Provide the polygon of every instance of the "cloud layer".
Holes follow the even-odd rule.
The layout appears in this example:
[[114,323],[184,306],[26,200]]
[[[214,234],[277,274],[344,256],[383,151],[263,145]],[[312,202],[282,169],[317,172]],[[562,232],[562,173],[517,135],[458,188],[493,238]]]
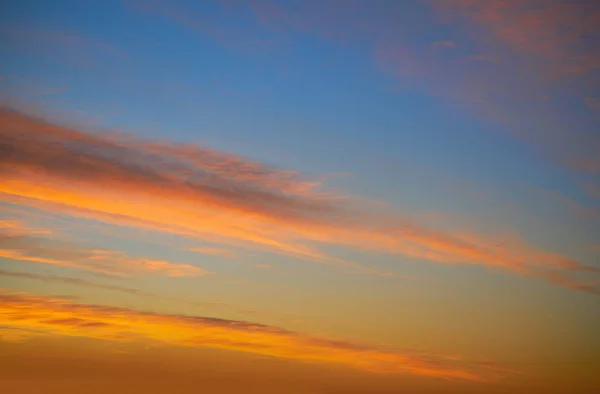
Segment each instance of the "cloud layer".
[[435,356],[408,351],[402,352],[377,348],[338,340],[306,335],[270,326],[245,322],[194,316],[172,315],[150,313],[121,308],[73,303],[61,299],[5,293],[0,295],[0,327],[7,327],[9,332],[18,331],[21,335],[17,338],[24,341],[28,336],[49,335],[80,336],[112,341],[141,342],[149,341],[179,346],[198,347],[209,347],[248,352],[260,355],[309,362],[335,364],[372,372],[387,373],[406,373],[450,379],[461,379],[485,381],[506,375],[482,363],[471,363],[452,357]]
[[600,8],[596,2],[559,0],[431,0],[378,3],[355,1],[307,1],[295,6],[271,0],[256,0],[248,4],[258,22],[275,35],[307,34],[338,43],[368,46],[377,65],[397,81],[397,86],[419,89],[482,120],[484,124],[509,133],[536,147],[539,152],[553,161],[574,171],[597,174],[600,169],[600,140],[598,120],[592,113],[597,110],[600,64],[600,57],[596,50],[600,36]]
[[[358,250],[400,255],[442,263],[460,263],[507,269],[522,275],[542,278],[572,289],[597,292],[595,278],[579,278],[580,275],[597,275],[598,271],[563,256],[535,248],[516,236],[495,239],[474,233],[437,231],[412,222],[395,212],[371,212],[356,203],[357,199],[320,192],[315,182],[306,180],[297,173],[275,169],[261,164],[199,146],[136,139],[132,136],[94,134],[53,124],[4,108],[0,113],[0,148],[2,159],[0,163],[0,198],[6,201],[95,219],[114,224],[153,229],[212,242],[266,251],[339,266],[353,273],[393,276],[389,274],[326,254],[318,245],[340,245]],[[202,273],[195,268],[147,259],[131,259],[119,253],[100,251],[87,251],[83,259],[93,263],[113,261],[119,265],[166,272],[172,276]],[[5,250],[5,257],[27,259],[17,248]]]
[[130,256],[121,251],[85,248],[75,244],[47,237],[53,233],[46,229],[27,228],[17,221],[0,220],[0,258],[87,270],[106,275],[115,276],[125,276],[133,274],[156,274],[174,277],[189,276],[201,276],[209,274],[201,268],[186,264],[180,264],[158,259],[144,258]]
[[65,277],[53,275],[39,274],[11,271],[0,269],[0,276],[24,279],[31,279],[46,282],[53,282],[99,289],[115,291],[133,295],[150,295],[150,294],[137,289],[114,285],[104,284],[91,281],[79,278]]

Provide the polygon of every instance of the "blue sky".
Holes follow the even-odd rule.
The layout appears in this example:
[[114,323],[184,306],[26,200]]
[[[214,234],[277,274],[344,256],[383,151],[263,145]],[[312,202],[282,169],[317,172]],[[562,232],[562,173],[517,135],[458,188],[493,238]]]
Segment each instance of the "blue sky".
[[[0,16],[0,88],[3,130],[10,156],[2,162],[1,231],[30,240],[3,246],[0,268],[30,275],[1,274],[0,287],[41,297],[72,293],[80,302],[147,312],[188,315],[197,313],[225,319],[252,321],[335,337],[384,342],[436,352],[460,353],[503,361],[510,369],[539,368],[538,375],[550,379],[538,360],[581,356],[583,349],[598,347],[589,313],[598,307],[600,153],[597,42],[597,7],[560,1],[522,0],[519,4],[496,0],[476,4],[467,0],[355,1],[45,1],[29,0],[4,4]],[[518,365],[519,348],[530,346],[531,366]],[[62,274],[103,285],[87,285],[56,279]],[[165,327],[180,330],[180,320],[164,319]],[[198,311],[199,301],[223,305]],[[147,295],[116,289],[129,286]],[[484,346],[487,333],[497,340]],[[36,309],[51,305],[38,299]],[[188,151],[198,145],[209,150]]]

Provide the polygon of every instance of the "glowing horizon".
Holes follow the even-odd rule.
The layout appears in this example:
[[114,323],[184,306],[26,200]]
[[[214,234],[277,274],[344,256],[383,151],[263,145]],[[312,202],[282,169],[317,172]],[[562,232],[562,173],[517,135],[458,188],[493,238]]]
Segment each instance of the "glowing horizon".
[[[0,73],[0,348],[14,363],[3,359],[0,377],[13,392],[35,392],[43,387],[60,392],[155,392],[192,390],[202,385],[211,392],[368,393],[593,393],[598,387],[600,310],[600,130],[598,77],[600,54],[593,49],[600,37],[600,8],[589,3],[545,0],[276,1],[111,0],[96,4],[28,0],[3,6],[0,49],[7,60]],[[157,383],[144,382],[146,368]]]

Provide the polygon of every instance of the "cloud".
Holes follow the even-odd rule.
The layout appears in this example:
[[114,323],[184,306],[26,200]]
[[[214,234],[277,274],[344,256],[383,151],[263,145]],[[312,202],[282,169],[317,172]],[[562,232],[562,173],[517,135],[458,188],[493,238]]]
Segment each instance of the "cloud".
[[0,269],[0,276],[3,276],[16,278],[37,280],[47,282],[54,282],[80,286],[116,291],[134,295],[150,295],[150,294],[137,289],[129,288],[120,286],[103,284],[83,279],[43,274],[36,274],[23,272],[19,272]]
[[[482,69],[473,69],[462,64],[455,70],[447,71],[449,60],[445,58],[442,70],[436,70],[432,73],[457,80],[458,85],[452,87],[450,95],[456,99],[462,97],[457,91],[461,88],[483,97],[482,102],[471,107],[489,119],[500,122],[510,131],[541,149],[544,154],[575,171],[596,172],[600,171],[598,156],[600,149],[600,137],[593,131],[598,128],[597,119],[583,116],[573,103],[582,102],[592,110],[595,106],[593,97],[599,86],[600,56],[595,49],[597,41],[600,37],[600,8],[595,2],[576,2],[561,0],[521,0],[515,1],[497,0],[483,1],[459,0],[430,0],[434,10],[446,21],[454,22],[467,34],[478,41],[477,47],[504,62]],[[473,75],[486,74],[497,82],[478,85]],[[549,98],[544,104],[534,102],[533,95]]]
[[0,77],[0,101],[9,100],[15,97],[28,98],[32,99],[40,98],[44,96],[48,96],[57,95],[69,90],[69,88],[65,86],[50,85],[42,80],[36,78],[16,76],[14,75],[8,75]]
[[584,102],[589,109],[593,111],[600,111],[600,98],[592,97],[585,97],[584,100]]
[[185,276],[201,276],[209,274],[201,268],[185,264],[179,264],[161,260],[129,256],[125,252],[100,249],[87,249],[75,244],[54,239],[40,238],[39,234],[46,236],[51,233],[42,229],[30,229],[21,225],[18,221],[0,221],[0,258],[66,267],[87,270],[102,274],[114,276],[124,276],[134,274],[160,274],[174,277]]
[[452,48],[456,46],[455,42],[454,42],[450,40],[444,40],[442,41],[438,41],[433,44],[434,48],[435,47]]
[[395,351],[338,340],[308,335],[275,327],[247,322],[195,316],[172,315],[143,312],[122,308],[74,303],[59,299],[21,294],[0,293],[0,326],[8,327],[25,336],[28,332],[43,332],[54,335],[79,336],[111,341],[124,341],[128,342],[153,341],[177,346],[218,348],[252,353],[261,355],[306,362],[333,364],[379,373],[407,373],[447,379],[461,379],[486,381],[506,375],[476,363],[472,363],[451,357],[436,356],[410,351]]
[[[298,318],[284,314],[269,313],[258,310],[237,307],[224,302],[208,301],[196,301],[182,298],[167,296],[161,296],[133,288],[107,284],[97,282],[79,278],[58,276],[54,275],[13,271],[0,269],[0,276],[22,279],[26,279],[80,286],[97,289],[114,291],[132,295],[158,298],[159,299],[173,303],[190,305],[196,308],[227,309],[234,313],[245,315],[261,316],[282,321],[298,321]],[[59,298],[72,301],[78,297],[74,296],[57,296],[55,295],[51,298]]]
[[45,30],[24,26],[5,26],[0,31],[0,36],[11,49],[32,54],[49,59],[56,62],[78,67],[89,67],[108,64],[102,57],[108,55],[112,59],[126,60],[127,56],[123,51],[111,44],[99,41],[77,34],[69,32]]
[[[282,5],[268,0],[255,0],[249,5],[258,20],[278,34],[303,33],[338,42],[370,45],[374,60],[381,70],[395,79],[394,84],[423,90],[488,124],[495,125],[537,148],[545,157],[576,172],[600,172],[600,137],[593,131],[598,129],[597,119],[581,115],[577,103],[583,107],[585,97],[595,97],[599,81],[597,73],[600,66],[600,57],[595,50],[600,28],[600,8],[593,2],[572,2],[561,0],[474,1],[470,0],[430,0],[408,4],[404,2],[383,5],[366,2],[346,2],[342,5],[335,1],[305,2],[295,7]],[[430,40],[431,26],[440,23],[452,34],[453,41],[462,43],[451,51],[430,51],[431,47],[421,43]]]
[[474,54],[469,57],[470,60],[477,61],[493,63],[500,63],[503,61],[502,60],[499,56],[495,55],[487,54]]
[[516,1],[494,0],[482,2],[466,0],[435,1],[431,2],[447,13],[456,13],[484,29],[495,39],[505,44],[514,50],[538,63],[544,63],[543,72],[549,71],[556,77],[587,72],[600,68],[600,58],[594,50],[585,46],[586,40],[599,33],[600,9],[590,2],[572,2],[561,0],[520,0]]
[[[576,275],[595,274],[594,270],[566,257],[531,246],[517,236],[499,239],[467,232],[444,232],[421,225],[391,210],[373,211],[359,204],[361,200],[320,191],[312,182],[293,172],[283,171],[202,147],[184,146],[168,142],[140,141],[131,136],[103,136],[56,125],[9,110],[1,110],[0,115],[0,157],[0,199],[18,204],[90,218],[113,224],[150,229],[225,245],[256,249],[339,266],[348,272],[393,277],[393,273],[383,272],[332,256],[322,251],[320,245],[338,245],[366,252],[394,254],[441,263],[461,263],[504,269],[523,275],[547,279],[547,271],[559,271],[577,281]],[[87,250],[79,259],[68,259],[70,263],[98,269],[131,267],[135,271],[157,270],[172,275],[203,274],[199,268],[148,259],[134,258],[113,252]],[[14,257],[59,260],[54,256],[23,256],[14,248],[8,253]]]
[[26,234],[32,236],[40,236],[45,237],[50,236],[55,233],[51,230],[46,228],[37,228],[27,227],[23,225],[20,221],[16,220],[0,219],[0,231],[3,236],[18,236]]
[[[215,22],[215,15],[202,10],[198,10],[193,7],[184,6],[175,2],[169,2],[161,0],[125,0],[124,3],[133,9],[163,18],[173,23],[190,29],[201,34],[203,36],[212,38],[222,44],[239,50],[246,51],[251,48],[254,51],[268,48],[279,41],[271,37],[249,34],[248,29],[240,29],[224,28],[220,24]],[[221,14],[227,11],[226,7],[221,7],[220,1],[215,3],[216,7],[211,11]]]
[[585,190],[589,196],[596,198],[600,198],[600,185],[590,183],[584,186]]
[[600,218],[600,210],[590,206],[586,206],[570,198],[565,196],[557,191],[544,189],[536,187],[528,187],[532,190],[550,197],[560,202],[567,207],[572,214],[585,218],[590,219],[595,219]]
[[197,253],[228,258],[232,259],[238,257],[238,253],[232,250],[214,247],[194,247],[187,250]]

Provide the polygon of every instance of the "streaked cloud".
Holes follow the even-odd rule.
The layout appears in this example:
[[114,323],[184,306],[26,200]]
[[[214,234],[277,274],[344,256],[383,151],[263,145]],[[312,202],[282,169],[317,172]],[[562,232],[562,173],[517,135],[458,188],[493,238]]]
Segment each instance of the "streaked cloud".
[[37,280],[45,282],[53,282],[99,289],[115,291],[135,295],[150,295],[150,294],[137,289],[114,285],[104,284],[79,278],[67,277],[45,274],[37,274],[33,273],[12,271],[0,269],[0,276],[10,277],[15,278]]
[[[596,106],[594,98],[600,82],[596,75],[600,69],[600,56],[595,49],[600,33],[600,9],[597,3],[559,0],[521,0],[515,1],[497,0],[483,1],[461,0],[431,0],[430,2],[441,17],[456,23],[472,38],[493,57],[506,60],[503,64],[483,70],[474,70],[462,67],[455,71],[462,86],[468,85],[467,89],[487,94],[489,98],[476,109],[486,116],[510,127],[510,131],[542,149],[543,153],[574,170],[597,173],[600,167],[597,153],[600,149],[600,137],[593,130],[598,128],[597,119],[582,116],[578,108],[583,102],[590,110]],[[478,87],[472,75],[491,75],[504,86],[486,83]],[[532,95],[538,92],[539,96],[547,98],[545,104],[536,103]],[[526,127],[522,124],[529,114],[534,114],[535,121],[528,120]],[[459,98],[454,91],[452,98]]]
[[[394,277],[392,273],[384,272],[330,255],[321,250],[320,245],[338,245],[376,253],[394,254],[441,263],[458,263],[500,268],[520,274],[547,280],[556,271],[551,282],[575,289],[580,275],[597,275],[598,270],[555,253],[538,249],[516,235],[500,239],[463,231],[445,232],[423,226],[394,211],[373,211],[359,204],[359,199],[323,192],[312,182],[293,172],[282,171],[202,147],[184,146],[169,142],[142,141],[130,136],[108,136],[67,128],[5,109],[0,112],[2,149],[0,198],[5,201],[94,219],[114,224],[152,229],[230,246],[256,249],[339,266],[348,272]],[[174,276],[205,273],[198,268],[161,261],[129,257],[119,253],[91,250],[74,263],[90,268],[129,267],[138,271],[158,271]],[[8,258],[45,259],[51,264],[59,260],[51,256],[26,255],[14,248],[4,252]]]
[[[571,2],[563,0],[519,0],[515,1],[431,0],[420,2],[403,2],[374,6],[368,2],[346,2],[342,7],[337,1],[304,2],[296,7],[267,0],[259,0],[249,3],[257,20],[278,33],[301,33],[339,42],[368,43],[378,66],[397,81],[398,86],[421,89],[490,125],[499,125],[501,129],[536,147],[545,157],[574,171],[597,173],[600,169],[597,153],[600,149],[600,137],[593,131],[598,128],[597,119],[579,115],[582,107],[595,103],[588,98],[596,96],[599,80],[596,73],[600,67],[600,57],[595,49],[599,33],[600,8],[592,2]],[[420,40],[430,40],[430,31],[426,28],[441,21],[452,34],[452,40],[443,40],[439,43],[461,42],[451,51],[443,50],[431,51],[431,46],[419,45]],[[405,12],[406,6],[415,12]]]
[[475,54],[470,56],[469,59],[475,61],[487,62],[492,63],[501,63],[502,61],[503,60],[499,56],[490,54],[478,53],[480,54]]
[[[180,305],[188,305],[197,308],[202,308],[224,310],[241,315],[255,316],[261,318],[267,317],[281,321],[292,322],[301,321],[297,317],[285,314],[270,313],[258,310],[237,307],[224,302],[191,300],[167,295],[160,295],[148,292],[131,287],[127,287],[103,283],[75,277],[69,277],[53,275],[0,269],[0,276],[10,278],[31,280],[79,286],[87,288],[114,291],[126,294],[148,297],[166,301]],[[74,296],[55,296],[51,298],[60,298],[66,300],[74,301],[78,298]]]
[[[22,225],[17,221],[0,221],[0,258],[72,268],[87,270],[107,275],[122,276],[134,274],[157,274],[175,277],[182,276],[201,276],[209,274],[201,268],[185,264],[179,264],[157,259],[144,258],[131,256],[121,251],[98,249],[89,249],[73,243],[56,239],[48,239],[47,235],[52,233],[43,229],[31,229]],[[47,237],[41,239],[40,234]]]
[[554,190],[550,190],[534,187],[529,187],[529,189],[541,194],[548,196],[564,205],[572,214],[585,218],[590,219],[595,219],[600,218],[600,211],[594,207],[585,205]]
[[46,237],[52,235],[53,233],[52,229],[42,228],[28,227],[24,225],[18,220],[13,220],[7,219],[5,220],[0,220],[0,230],[5,237],[10,236],[18,236],[22,235],[39,236]]
[[589,196],[596,198],[600,198],[600,185],[590,183],[584,186],[585,191],[587,192]]
[[573,2],[561,0],[519,0],[515,1],[499,0],[482,1],[464,0],[431,1],[449,13],[458,13],[487,30],[497,40],[508,45],[516,51],[538,63],[544,63],[543,72],[550,72],[553,77],[561,77],[571,74],[581,74],[600,68],[600,56],[591,48],[584,46],[585,41],[599,33],[600,12],[597,6],[589,2]]
[[279,358],[308,362],[334,364],[377,373],[405,373],[449,379],[460,379],[486,381],[506,375],[475,362],[470,362],[452,357],[437,356],[411,351],[397,351],[304,334],[270,326],[245,322],[195,316],[171,315],[143,312],[123,308],[75,303],[59,299],[22,294],[0,293],[0,325],[18,331],[21,336],[29,332],[94,338],[103,340],[132,342],[149,341],[187,347],[211,347],[246,352]]
[[205,13],[200,12],[194,9],[177,2],[170,2],[162,0],[151,0],[147,1],[133,0],[123,0],[124,4],[139,11],[163,18],[173,23],[193,30],[203,36],[209,37],[224,45],[244,51],[249,49],[256,50],[268,48],[279,41],[270,37],[248,34],[248,32],[240,29],[225,28],[217,23]]
[[215,256],[223,257],[231,259],[238,257],[238,253],[232,250],[222,248],[212,247],[194,247],[187,250],[197,253]]
[[592,97],[585,97],[584,100],[584,102],[589,109],[593,111],[600,111],[600,98]]
[[454,41],[448,40],[441,40],[443,41],[438,41],[433,44],[434,48],[435,47],[452,48],[456,46],[456,44]]
[[65,31],[42,30],[27,26],[7,26],[0,29],[0,36],[7,43],[19,51],[49,59],[56,62],[78,67],[88,67],[97,66],[101,63],[106,64],[104,57],[108,56],[113,59],[127,60],[127,55],[115,45],[95,40],[76,33]]

